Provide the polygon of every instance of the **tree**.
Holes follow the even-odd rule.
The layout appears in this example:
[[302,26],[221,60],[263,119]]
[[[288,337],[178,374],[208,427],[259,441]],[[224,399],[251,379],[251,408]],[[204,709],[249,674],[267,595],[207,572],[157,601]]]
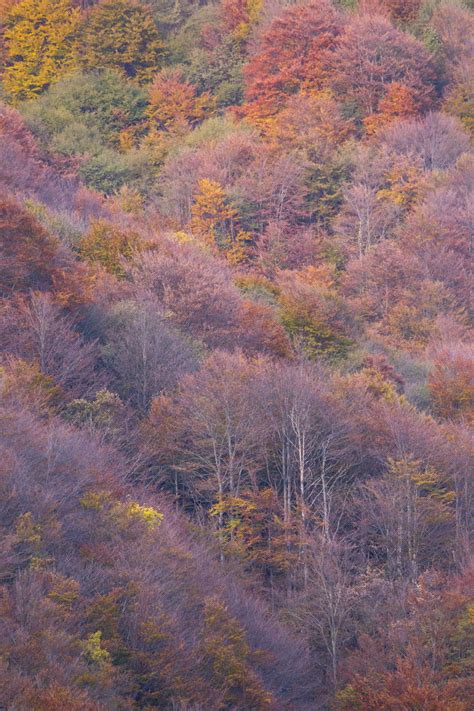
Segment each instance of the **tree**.
[[279,269],[296,269],[310,264],[316,256],[319,246],[312,229],[282,222],[270,221],[266,226],[264,232],[258,235],[255,241],[255,248],[254,252],[259,271],[264,275],[255,285],[258,297],[262,289],[264,295],[268,294],[267,298],[271,300],[277,293],[274,286],[270,280],[274,278]]
[[469,144],[469,138],[463,129],[459,121],[453,117],[437,112],[431,112],[421,119],[406,119],[388,126],[383,135],[382,140],[387,148],[400,156],[418,158],[425,171],[438,170],[443,170],[453,165],[463,152],[468,150]]
[[[198,373],[185,376],[180,383],[179,413],[184,437],[177,445],[183,456],[182,469],[187,472],[190,479],[188,486],[209,501],[222,504],[225,495],[237,496],[241,488],[251,482],[255,473],[255,454],[257,449],[259,428],[250,408],[251,389],[257,366],[246,360],[242,354],[228,354],[216,351],[207,361]],[[220,533],[223,534],[224,514],[221,510],[217,519]]]
[[193,81],[199,85],[201,91],[209,91],[215,95],[217,106],[221,108],[237,106],[241,104],[243,99],[243,78],[242,73],[245,60],[245,54],[241,43],[235,40],[232,35],[228,35],[211,53],[196,53],[191,68]]
[[248,299],[243,302],[241,315],[239,321],[239,344],[245,352],[253,355],[262,354],[283,358],[291,356],[291,346],[287,335],[275,311],[272,307],[260,302]]
[[96,702],[85,692],[78,690],[77,688],[63,687],[58,682],[54,682],[46,688],[42,689],[33,689],[31,693],[23,695],[24,703],[32,708],[36,707],[39,708],[43,705],[51,711],[65,711],[65,709],[70,709],[70,711],[96,711],[97,707]]
[[357,589],[351,574],[350,546],[336,540],[327,540],[317,537],[311,543],[309,562],[309,574],[308,585],[292,611],[296,619],[305,631],[310,642],[318,651],[322,651],[329,662],[329,669],[325,672],[330,677],[333,688],[337,689],[340,657],[345,646],[351,638],[354,626],[353,611],[357,597]]
[[149,295],[133,301],[116,304],[109,314],[104,359],[113,374],[117,389],[121,396],[145,414],[153,397],[165,390],[173,389],[182,374],[194,370],[196,366],[196,355],[193,350],[192,343],[167,321],[155,299]]
[[4,196],[0,203],[0,255],[2,276],[1,281],[1,295],[8,295],[17,290],[42,289],[48,288],[52,282],[52,272],[58,246],[36,219],[16,202],[8,196]]
[[406,23],[414,21],[416,19],[422,4],[422,0],[383,0],[384,5],[388,8],[393,19],[400,22]]
[[111,68],[122,72],[128,77],[142,83],[150,79],[159,68],[163,53],[163,45],[151,15],[150,9],[136,0],[104,0],[89,11],[83,24],[80,40],[80,63],[88,70]]
[[432,106],[435,98],[434,89],[435,76],[431,57],[422,45],[412,37],[393,27],[387,18],[374,14],[357,14],[351,20],[340,37],[331,61],[331,69],[330,82],[338,97],[349,102],[354,102],[364,117],[377,111],[380,100],[384,97],[393,82],[399,82],[410,90],[417,110],[422,110]]
[[[460,302],[467,305],[467,284],[464,280],[463,272],[469,265],[471,247],[470,230],[470,185],[474,171],[474,163],[469,155],[462,155],[465,145],[465,136],[458,142],[459,136],[448,131],[435,131],[436,141],[422,140],[419,149],[415,144],[414,149],[422,155],[426,152],[426,160],[432,164],[449,166],[456,160],[456,165],[451,168],[441,186],[429,191],[408,217],[403,234],[403,242],[411,251],[419,254],[421,258],[433,263],[433,275],[442,280],[446,278],[450,287],[460,296]],[[457,275],[450,273],[445,262],[448,256],[462,257],[456,267]],[[440,259],[438,267],[434,268],[437,255]]]
[[210,511],[211,516],[217,517],[223,515],[223,544],[228,555],[238,557],[253,573],[257,573],[265,586],[269,586],[272,596],[279,587],[298,564],[298,551],[300,539],[297,522],[285,523],[282,515],[281,502],[273,489],[269,488],[242,491],[239,496],[225,495],[221,502],[214,505]]
[[451,554],[451,539],[454,526],[454,495],[435,469],[409,457],[397,460],[389,459],[387,471],[382,479],[371,481],[363,485],[364,501],[362,506],[361,531],[369,546],[373,546],[378,556],[385,566],[388,577],[392,579],[407,579],[414,582],[422,570]]
[[192,217],[191,210],[198,180],[205,179],[217,182],[227,192],[236,181],[245,174],[258,149],[258,140],[255,134],[227,119],[212,119],[207,122],[194,134],[194,138],[210,135],[212,140],[198,141],[196,146],[180,150],[178,154],[171,153],[166,160],[160,175],[160,189],[163,195],[161,207],[179,228],[184,229]]
[[474,79],[472,78],[474,74],[474,63],[466,63],[457,73],[455,80],[447,91],[444,104],[444,110],[459,119],[465,129],[471,137],[474,135]]
[[[96,142],[111,147],[118,146],[121,131],[138,126],[145,119],[146,94],[141,88],[130,82],[124,81],[123,76],[116,71],[108,70],[89,72],[77,72],[57,82],[35,101],[29,103],[22,109],[36,135],[51,146],[53,150],[68,154],[93,154]],[[81,129],[87,138],[83,146],[78,139]]]
[[435,34],[438,43],[437,52],[443,66],[445,74],[445,79],[451,80],[463,63],[472,63],[472,49],[470,38],[474,31],[474,20],[472,8],[468,9],[463,3],[442,2],[435,6],[430,22],[430,28]]
[[75,44],[79,23],[79,10],[71,6],[69,0],[23,0],[12,8],[6,17],[4,35],[7,48],[6,67],[3,77],[4,87],[15,103],[33,98],[64,75],[72,72],[76,66]]
[[300,523],[300,550],[303,563],[304,582],[307,582],[306,540],[311,514],[309,500],[310,489],[314,473],[313,467],[318,437],[316,428],[317,412],[319,400],[314,387],[311,387],[311,371],[301,368],[297,370],[281,370],[278,384],[282,389],[281,395],[276,392],[271,424],[276,436],[277,447],[280,451],[277,456],[281,456],[281,484],[283,499],[284,522],[288,526],[297,510]]
[[262,232],[268,223],[294,223],[306,215],[304,202],[306,167],[304,159],[296,152],[274,154],[270,147],[263,147],[235,182],[230,191],[238,210],[241,225],[250,232]]
[[239,41],[246,40],[259,19],[262,10],[263,0],[222,0],[221,5],[221,13],[222,23],[225,31],[231,33],[234,38]]
[[195,13],[196,7],[194,0],[180,0],[178,4],[173,0],[150,0],[148,4],[150,5],[154,20],[160,32],[164,36],[172,35],[177,30]]
[[28,196],[30,206],[39,201],[44,205],[35,207],[46,223],[54,214],[57,230],[59,225],[64,228],[69,228],[69,234],[74,235],[75,230],[68,213],[86,221],[92,215],[97,215],[102,209],[100,196],[79,186],[77,181],[61,173],[57,164],[54,166],[42,156],[34,137],[17,111],[3,104],[0,109],[0,182],[3,192],[15,193],[19,196]]
[[358,608],[370,618],[363,605],[378,609],[372,624],[363,623],[357,636],[357,645],[347,659],[345,665],[345,686],[336,694],[335,707],[338,711],[377,711],[381,708],[395,711],[401,708],[465,711],[472,694],[472,684],[467,678],[473,625],[469,623],[469,607],[472,602],[472,566],[467,566],[460,575],[448,576],[437,570],[431,570],[420,576],[414,586],[399,585],[395,590],[373,577],[362,581],[363,598]]
[[[93,154],[81,163],[78,172],[85,184],[94,190],[108,195],[115,194],[125,185],[133,188],[137,188],[146,193],[155,178],[155,173],[152,158],[146,150],[134,149],[122,152],[106,147],[96,150],[92,144]],[[81,149],[86,150],[87,133],[81,131],[79,137],[82,143]],[[67,140],[68,153],[74,145],[74,133],[71,139]]]
[[52,378],[55,384],[75,396],[88,395],[97,385],[95,366],[98,355],[95,344],[86,342],[75,330],[74,319],[63,313],[59,305],[55,303],[50,293],[32,292],[29,301],[20,302],[19,307],[11,315],[15,320],[15,334],[5,328],[4,343],[8,351],[16,355],[38,363],[41,373]]
[[461,699],[455,683],[440,684],[439,676],[432,671],[429,666],[420,667],[415,660],[399,658],[395,660],[396,667],[394,671],[388,670],[381,674],[373,673],[366,678],[356,677],[348,687],[338,694],[335,708],[339,711],[378,711],[382,708],[386,711],[397,711],[402,708],[407,709],[428,709],[432,711],[469,711],[469,702]]
[[132,231],[121,229],[111,223],[102,220],[93,222],[88,231],[81,239],[79,249],[82,258],[90,262],[99,264],[112,273],[120,277],[125,275],[124,263],[142,250],[144,246],[138,234]]
[[368,133],[370,134],[374,133],[393,121],[409,118],[413,116],[417,113],[412,90],[398,82],[393,82],[389,87],[384,97],[380,100],[377,113],[371,114],[365,118],[364,124]]
[[242,306],[242,297],[232,281],[230,272],[223,264],[193,245],[172,240],[168,243],[164,243],[159,251],[144,253],[131,273],[135,287],[139,293],[144,289],[154,294],[170,321],[192,338],[199,339],[211,347],[224,347],[234,341],[238,327]]
[[195,85],[185,81],[181,71],[177,69],[164,69],[154,77],[153,83],[149,86],[149,104],[146,111],[152,127],[156,127],[159,131],[176,132],[185,132],[203,120],[212,108],[213,101],[211,96],[206,92],[197,97]]
[[262,35],[259,48],[244,69],[246,105],[243,112],[252,120],[264,122],[284,106],[289,96],[299,91],[308,91],[322,88],[325,85],[329,63],[329,50],[333,49],[340,29],[340,20],[329,1],[324,0],[287,8],[280,15],[276,17]]
[[61,392],[59,387],[55,385],[53,378],[42,373],[37,362],[30,362],[8,355],[4,352],[2,356],[2,364],[0,371],[2,384],[1,391],[2,400],[6,403],[12,403],[19,408],[31,409],[37,413],[50,413],[56,411],[61,399]]
[[211,246],[218,246],[225,247],[226,241],[233,238],[233,220],[237,211],[228,203],[223,189],[217,182],[203,178],[198,183],[198,188],[191,211],[192,215],[190,225],[191,231]]
[[252,669],[252,659],[257,653],[252,651],[245,637],[245,632],[220,601],[210,598],[205,603],[204,624],[202,646],[203,664],[205,672],[212,686],[218,689],[222,694],[224,705],[237,709],[252,709],[259,711],[272,708],[273,702],[272,695],[265,691]]
[[7,14],[16,3],[17,5],[20,0],[0,0],[0,20],[4,21],[4,19]]
[[267,133],[269,139],[283,152],[298,149],[303,149],[307,158],[314,162],[323,163],[329,159],[334,149],[351,136],[355,129],[353,122],[344,117],[342,106],[327,89],[308,93],[300,93],[289,97],[285,106],[275,117]]
[[157,398],[152,405],[150,419],[152,441],[155,433],[158,439],[155,448],[162,460],[161,452],[165,452],[165,463],[173,470],[175,495],[178,499],[184,495],[183,503],[192,502],[200,510],[212,507],[223,561],[226,545],[226,501],[228,497],[233,499],[240,496],[240,491],[254,485],[259,459],[259,438],[263,424],[259,422],[250,405],[252,388],[261,366],[259,361],[253,362],[248,360],[239,352],[232,354],[216,351],[203,363],[201,370],[181,378],[178,390],[172,398]]
[[345,355],[351,344],[351,331],[349,313],[346,305],[337,293],[330,269],[318,271],[318,267],[310,266],[305,269],[282,272],[279,279],[281,294],[279,299],[283,324],[293,341],[303,349],[308,357],[315,359],[321,356],[336,359]]
[[472,415],[474,406],[474,357],[472,344],[454,343],[450,345],[441,346],[436,349],[433,369],[430,374],[428,384],[435,412],[440,416],[452,419],[461,419],[465,417],[469,420]]
[[0,703],[9,708],[96,711],[100,708],[126,709],[134,706],[221,709],[226,705],[240,710],[272,708],[310,698],[306,688],[309,668],[306,650],[270,612],[264,602],[252,598],[236,576],[227,575],[216,562],[213,550],[196,538],[191,547],[182,516],[171,514],[163,498],[144,486],[127,483],[123,457],[111,446],[101,447],[89,429],[79,430],[57,418],[35,418],[30,412],[2,399],[0,410],[0,515],[2,520],[0,623],[2,658],[0,662]]
[[[386,152],[374,150],[373,146],[360,146],[354,157],[355,168],[353,172],[352,183],[345,186],[343,193],[344,200],[341,209],[334,222],[334,226],[337,233],[342,236],[347,245],[349,252],[355,252],[361,257],[382,240],[390,236],[400,220],[403,210],[403,205],[397,203],[390,195],[383,191],[388,182],[389,175],[392,168],[392,159]],[[403,173],[400,177],[403,183],[407,182]]]
[[316,221],[323,225],[336,213],[342,201],[342,184],[349,176],[350,151],[345,150],[345,144],[355,132],[355,124],[345,117],[342,104],[336,100],[329,89],[307,93],[300,93],[289,97],[285,106],[275,117],[267,130],[267,136],[279,154],[284,156],[294,152],[304,169],[304,202],[298,211],[305,220]]
[[298,551],[298,564],[291,569],[287,579],[288,591],[301,583],[307,587],[309,570],[308,547],[313,530],[320,529],[325,540],[331,541],[338,528],[342,509],[338,501],[339,493],[350,482],[349,463],[356,466],[356,454],[350,450],[347,425],[335,399],[331,397],[324,383],[325,372],[310,364],[281,364],[277,367],[272,364],[264,369],[257,381],[257,413],[265,438],[262,442],[267,472],[264,479],[280,496],[285,536],[287,535],[288,555],[293,557],[295,545]]

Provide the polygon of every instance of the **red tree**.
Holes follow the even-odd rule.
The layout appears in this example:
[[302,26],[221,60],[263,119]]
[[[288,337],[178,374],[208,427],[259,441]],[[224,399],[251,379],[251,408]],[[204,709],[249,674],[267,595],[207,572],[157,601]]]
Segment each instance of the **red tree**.
[[409,118],[416,113],[416,106],[413,97],[413,91],[399,82],[395,82],[389,85],[387,92],[384,97],[380,100],[377,113],[371,115],[366,118],[364,122],[368,133],[374,133],[379,129],[397,119],[402,119]]
[[321,88],[327,75],[329,50],[333,48],[340,29],[340,20],[330,3],[326,0],[307,4],[291,6],[275,19],[262,36],[260,48],[245,68],[246,89],[245,94],[248,104],[244,112],[252,119],[264,119],[273,115],[284,105],[288,96],[302,89],[309,90]]

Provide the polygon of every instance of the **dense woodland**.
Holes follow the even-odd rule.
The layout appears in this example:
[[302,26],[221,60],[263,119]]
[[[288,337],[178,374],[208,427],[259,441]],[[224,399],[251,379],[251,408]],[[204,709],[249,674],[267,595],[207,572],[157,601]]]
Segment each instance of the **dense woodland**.
[[0,708],[9,711],[225,711],[468,711],[473,708],[474,579],[470,549],[473,468],[474,352],[470,325],[474,167],[474,5],[472,0],[314,0],[294,3],[283,0],[0,0]]

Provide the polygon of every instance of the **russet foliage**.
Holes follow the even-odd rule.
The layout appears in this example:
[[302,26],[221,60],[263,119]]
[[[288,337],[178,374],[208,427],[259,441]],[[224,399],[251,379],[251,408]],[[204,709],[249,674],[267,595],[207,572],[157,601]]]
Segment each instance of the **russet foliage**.
[[334,49],[336,38],[340,30],[339,18],[330,3],[325,1],[305,4],[287,9],[271,23],[261,40],[261,49],[251,60],[245,69],[246,85],[246,102],[245,113],[253,122],[268,119],[284,106],[288,97],[299,90],[306,91],[316,90],[325,86],[329,64],[330,50]]

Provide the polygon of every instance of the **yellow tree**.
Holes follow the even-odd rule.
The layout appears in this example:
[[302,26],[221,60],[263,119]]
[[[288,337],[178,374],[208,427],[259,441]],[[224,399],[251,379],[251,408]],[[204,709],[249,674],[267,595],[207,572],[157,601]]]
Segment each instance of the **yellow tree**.
[[268,585],[273,590],[274,584],[283,582],[290,571],[295,569],[297,565],[299,536],[296,525],[283,521],[283,513],[277,495],[273,489],[266,488],[258,491],[245,490],[241,496],[226,495],[211,508],[210,514],[215,517],[222,516],[224,526],[220,536],[227,553],[241,559],[246,566],[259,575],[264,585]]
[[444,105],[446,112],[460,119],[466,130],[474,137],[474,69],[468,64],[466,75],[461,75],[448,91]]
[[194,198],[194,204],[191,209],[192,215],[190,226],[193,233],[210,245],[225,246],[226,241],[232,240],[233,228],[233,222],[236,212],[234,208],[228,204],[223,188],[218,182],[204,178],[198,181],[198,191]]
[[15,103],[33,98],[47,88],[52,83],[75,69],[76,61],[74,48],[79,20],[79,10],[71,6],[70,0],[24,0],[12,7],[6,16],[4,35],[6,47],[6,67],[3,78],[4,87]]
[[121,72],[127,77],[143,83],[149,80],[160,67],[163,51],[163,45],[148,6],[134,0],[104,0],[90,10],[82,29],[81,40],[81,62],[85,69],[111,68]]
[[121,278],[125,275],[124,263],[143,249],[143,245],[138,234],[129,230],[124,230],[104,220],[99,220],[92,223],[89,230],[82,239],[79,246],[81,256],[87,261],[100,264],[108,271]]
[[201,655],[203,670],[212,687],[220,692],[223,703],[218,708],[249,709],[256,711],[264,711],[275,707],[272,695],[266,691],[260,678],[254,670],[255,663],[259,656],[258,650],[253,650],[247,641],[245,631],[236,619],[232,617],[225,605],[215,598],[205,600],[204,614],[203,638],[201,644]]

